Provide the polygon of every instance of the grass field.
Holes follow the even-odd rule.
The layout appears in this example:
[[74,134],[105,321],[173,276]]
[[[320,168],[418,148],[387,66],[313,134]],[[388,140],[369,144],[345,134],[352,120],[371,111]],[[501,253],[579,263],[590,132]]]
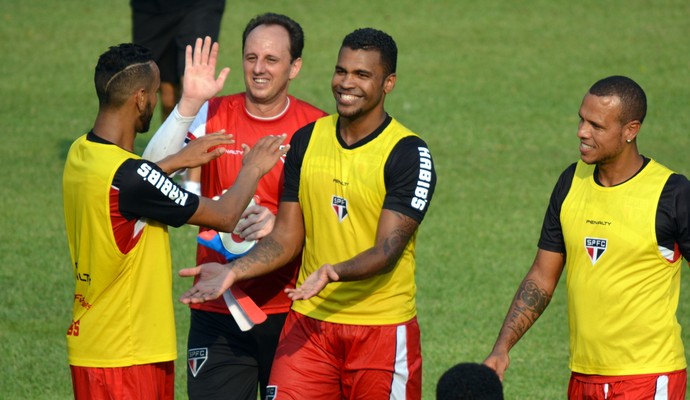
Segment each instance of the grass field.
[[[301,22],[306,34],[303,70],[291,87],[292,93],[331,112],[335,109],[328,85],[342,36],[358,27],[371,26],[387,31],[397,40],[399,51],[397,89],[387,98],[387,110],[411,129],[421,134],[430,146],[438,174],[437,192],[418,239],[418,301],[424,357],[424,399],[433,399],[436,380],[449,367],[461,361],[482,361],[490,350],[514,292],[533,259],[543,215],[552,188],[561,170],[578,158],[576,131],[578,106],[586,90],[596,79],[615,74],[629,75],[646,89],[650,109],[638,142],[641,151],[681,173],[689,174],[690,124],[690,3],[685,0],[624,0],[596,1],[535,0],[531,2],[450,0],[434,1],[238,1],[229,1],[221,32],[221,63],[234,69],[223,93],[241,91],[240,33],[250,17],[267,10],[286,13]],[[0,2],[0,119],[2,123],[0,219],[0,350],[4,367],[0,377],[0,397],[10,399],[69,399],[71,394],[64,335],[69,322],[73,284],[62,216],[61,177],[66,150],[73,139],[90,129],[98,107],[92,81],[96,59],[108,46],[130,40],[130,11],[127,1],[64,0],[51,5],[39,0],[4,0]],[[512,363],[504,382],[507,399],[564,399],[569,375],[565,291],[561,285],[545,315],[512,351]],[[193,264],[194,227],[171,229],[175,270]],[[188,323],[188,309],[176,302],[179,350],[177,397],[186,399],[184,350]],[[684,275],[679,315],[686,343],[690,346],[690,278]],[[180,294],[190,283],[176,277],[175,292]],[[142,150],[151,133],[139,137],[136,148]]]

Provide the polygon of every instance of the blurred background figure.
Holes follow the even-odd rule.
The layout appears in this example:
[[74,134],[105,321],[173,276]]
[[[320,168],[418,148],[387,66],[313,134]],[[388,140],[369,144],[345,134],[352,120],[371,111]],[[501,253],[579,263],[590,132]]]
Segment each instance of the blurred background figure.
[[[226,1],[222,0],[130,0],[132,15],[132,42],[146,47],[153,53],[154,59],[160,70],[161,83],[160,88],[161,121],[165,120],[180,99],[182,77],[184,73],[185,57],[185,49],[187,45],[194,45],[196,38],[210,36],[213,42],[217,42]],[[185,172],[183,185],[186,190],[200,194],[200,169],[194,168]]]
[[436,391],[436,400],[501,400],[504,398],[502,384],[495,371],[483,364],[473,363],[460,363],[450,368],[442,375],[437,384]]

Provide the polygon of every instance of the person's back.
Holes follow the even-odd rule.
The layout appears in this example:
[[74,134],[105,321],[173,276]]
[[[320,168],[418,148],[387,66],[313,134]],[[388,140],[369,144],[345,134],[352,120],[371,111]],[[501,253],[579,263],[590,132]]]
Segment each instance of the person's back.
[[[73,316],[73,323],[67,335],[69,361],[71,365],[84,366],[94,365],[116,367],[176,359],[175,327],[171,299],[172,293],[172,281],[167,227],[155,221],[148,221],[135,228],[137,220],[111,219],[110,197],[118,193],[109,188],[110,179],[125,161],[137,157],[113,144],[91,141],[84,135],[72,145],[68,153],[63,179],[64,207],[68,241],[76,273]],[[111,221],[120,224],[113,237]],[[147,290],[132,290],[135,284],[143,286]],[[136,313],[131,313],[131,308],[138,309]]]
[[[211,134],[156,164],[135,155],[133,149],[136,135],[147,131],[157,102],[156,92],[160,82],[158,69],[149,50],[139,45],[125,43],[111,48],[100,56],[95,70],[94,79],[99,102],[98,112],[92,130],[75,140],[68,153],[63,176],[63,195],[65,222],[75,281],[72,322],[67,334],[69,360],[75,399],[106,398],[133,398],[172,399],[174,395],[174,361],[176,357],[175,323],[172,302],[172,276],[167,226],[180,226],[187,223],[212,227],[223,232],[231,231],[252,197],[260,178],[272,168],[289,147],[282,144],[285,135],[262,138],[253,148],[243,147],[245,167],[241,171],[235,185],[216,201],[200,197],[181,188],[168,176],[169,172],[189,167],[196,167],[224,153],[223,146],[233,144],[232,138],[220,133]],[[217,80],[213,77],[218,47],[208,39],[204,42],[199,38],[193,58],[189,47],[189,70],[192,77],[210,71],[212,84],[207,87],[214,95],[221,87],[227,72],[223,71]]]

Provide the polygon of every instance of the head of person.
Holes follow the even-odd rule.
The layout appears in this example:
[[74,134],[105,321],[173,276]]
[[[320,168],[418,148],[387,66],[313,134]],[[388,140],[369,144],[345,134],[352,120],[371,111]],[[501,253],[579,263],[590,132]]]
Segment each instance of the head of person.
[[483,364],[473,363],[460,363],[447,370],[441,377],[437,383],[436,392],[436,400],[501,400],[504,398],[502,384],[497,374],[489,367]]
[[580,141],[580,147],[581,159],[589,164],[606,164],[617,160],[629,152],[637,153],[636,138],[646,115],[647,103],[645,92],[636,82],[626,76],[610,76],[596,82],[584,97],[579,112],[580,120],[578,128],[578,137]]
[[298,76],[302,62],[301,56],[304,45],[304,35],[301,26],[290,18],[284,15],[272,13],[265,13],[255,17],[246,26],[242,36],[243,68],[246,92],[249,102],[261,104],[270,104],[284,101],[288,93],[289,82]]
[[130,43],[125,43],[112,47],[101,55],[95,68],[94,81],[99,103],[99,108],[102,112],[120,110],[128,106],[136,119],[135,124],[137,132],[144,132],[148,131],[155,107],[157,103],[157,92],[160,85],[160,74],[151,52],[145,47]]
[[337,62],[331,84],[333,94],[335,98],[337,110],[340,116],[353,119],[369,114],[373,111],[383,112],[385,95],[392,91],[396,83],[397,47],[392,37],[386,33],[372,28],[360,28],[347,35],[344,39],[340,48]]

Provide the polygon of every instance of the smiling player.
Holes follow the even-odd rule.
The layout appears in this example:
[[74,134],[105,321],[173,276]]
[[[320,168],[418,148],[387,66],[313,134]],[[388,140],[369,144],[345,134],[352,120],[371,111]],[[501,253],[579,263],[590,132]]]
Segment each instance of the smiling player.
[[[181,127],[163,126],[152,139],[143,156],[160,160],[177,148],[169,143],[182,144],[186,135],[188,141],[222,129],[235,138],[237,145],[227,147],[226,154],[201,168],[201,194],[212,198],[234,184],[242,164],[242,149],[240,143],[252,144],[264,136],[286,133],[289,139],[297,129],[325,115],[323,111],[288,94],[290,82],[297,77],[301,68],[304,37],[301,25],[284,15],[269,13],[257,16],[248,23],[242,35],[245,92],[211,99],[203,104],[195,119],[182,117],[177,109],[165,124],[175,124]],[[257,382],[263,397],[279,335],[291,303],[284,291],[285,287],[294,287],[299,260],[295,260],[272,274],[244,282],[240,286],[268,316],[267,321],[245,332],[230,315],[226,302],[222,299],[204,304],[192,304],[190,329],[188,341],[188,394],[190,399],[256,400]],[[246,209],[236,230],[244,240],[258,240],[272,231],[282,186],[283,163],[278,163],[259,183],[257,194],[261,202]],[[225,256],[204,246],[198,246],[196,263],[225,262]]]
[[179,272],[183,275],[200,274],[200,280],[181,298],[185,302],[201,302],[217,297],[232,283],[273,271],[303,252],[297,288],[287,290],[294,302],[281,336],[269,382],[269,398],[288,399],[380,399],[403,398],[414,400],[421,398],[422,363],[419,326],[417,320],[415,274],[416,266],[415,251],[417,230],[429,207],[437,180],[427,143],[384,111],[385,98],[393,91],[396,81],[397,46],[388,33],[365,27],[350,33],[342,42],[331,84],[338,114],[322,118],[295,133],[285,163],[285,186],[274,230],[247,255],[227,265],[214,263]]
[[572,371],[568,393],[570,399],[612,399],[623,398],[684,399],[686,384],[686,360],[676,314],[679,299],[681,262],[683,257],[690,257],[690,184],[687,179],[639,153],[636,141],[647,111],[646,94],[636,82],[624,76],[611,76],[595,83],[584,96],[579,111],[580,120],[577,132],[581,160],[565,169],[555,186],[545,217],[534,263],[518,289],[491,354],[484,362],[502,377],[509,364],[509,351],[544,311],[550,301],[563,270],[567,270],[568,309],[570,328],[570,367]]

